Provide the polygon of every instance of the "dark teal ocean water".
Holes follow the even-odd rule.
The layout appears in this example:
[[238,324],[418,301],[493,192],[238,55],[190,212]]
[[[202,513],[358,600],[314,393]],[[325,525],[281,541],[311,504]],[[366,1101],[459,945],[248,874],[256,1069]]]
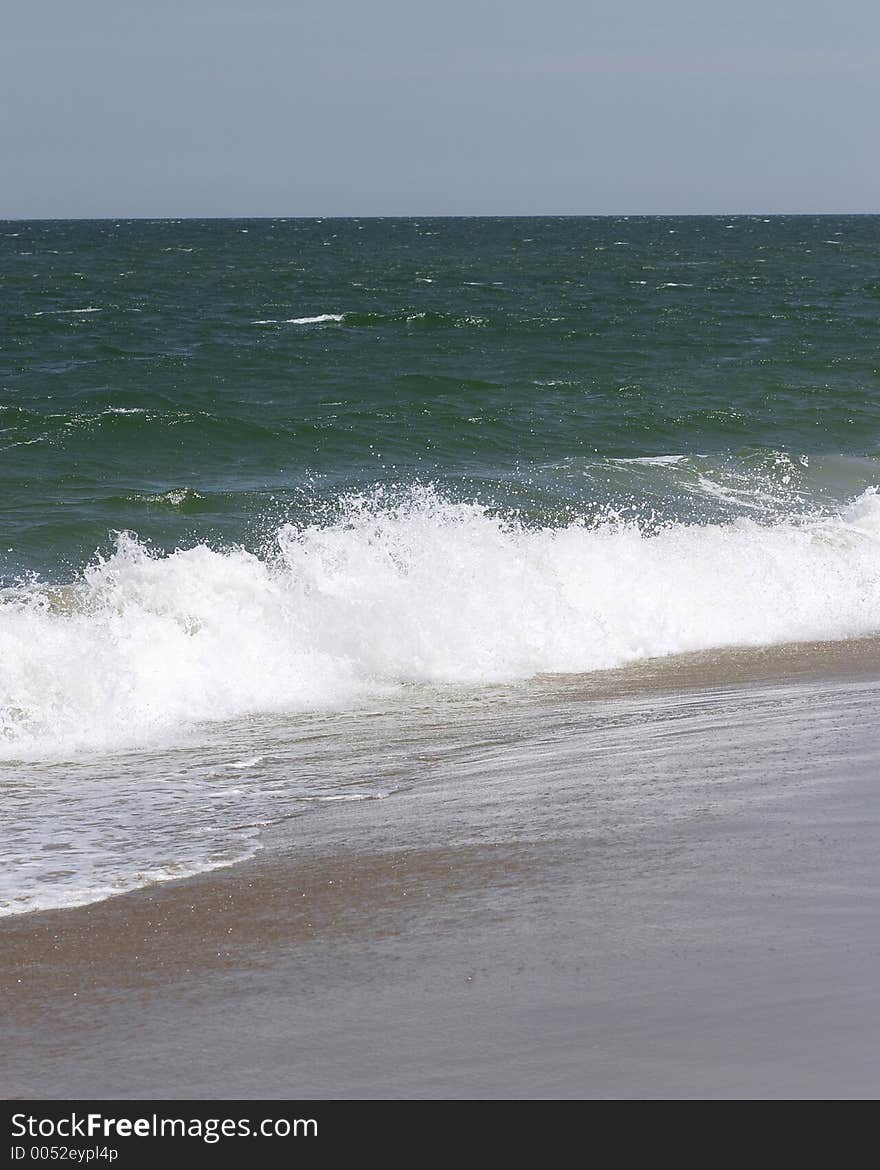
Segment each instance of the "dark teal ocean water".
[[[708,504],[676,481],[694,479],[693,463],[673,474],[634,474],[608,460],[673,455],[711,457],[712,476],[786,488],[847,491],[873,482],[880,435],[878,320],[880,313],[880,217],[776,217],[10,222],[0,225],[0,570],[8,581],[32,570],[54,581],[73,577],[115,529],[130,529],[163,550],[197,540],[260,544],[285,518],[301,519],[342,492],[383,484],[433,483],[449,494],[556,520],[607,503],[681,519]],[[805,455],[857,460],[817,470],[814,484],[797,459]]]
[[[0,224],[0,811],[8,867],[0,877],[0,913],[71,904],[235,861],[257,848],[262,827],[330,801],[381,798],[473,755],[475,742],[502,742],[517,710],[517,763],[538,784],[547,766],[545,681],[685,652],[872,637],[880,622],[880,217],[783,217],[11,222]],[[558,708],[554,736],[585,732],[583,706]]]

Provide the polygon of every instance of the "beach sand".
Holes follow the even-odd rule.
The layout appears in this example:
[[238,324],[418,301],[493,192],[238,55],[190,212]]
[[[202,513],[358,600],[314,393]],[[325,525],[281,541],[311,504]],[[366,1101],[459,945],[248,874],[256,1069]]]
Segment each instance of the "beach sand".
[[18,915],[0,921],[5,1095],[57,1098],[579,1098],[874,1097],[880,1090],[880,742],[876,722],[880,674],[877,642],[684,656],[593,676],[538,679],[452,729],[445,759],[387,799],[330,804],[266,830],[262,852],[242,864],[73,909]]

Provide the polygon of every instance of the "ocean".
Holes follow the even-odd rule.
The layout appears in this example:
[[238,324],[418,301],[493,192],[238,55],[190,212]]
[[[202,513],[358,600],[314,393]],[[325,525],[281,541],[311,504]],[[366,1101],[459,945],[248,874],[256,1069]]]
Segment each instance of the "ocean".
[[[82,905],[255,858],[282,825],[295,852],[337,806],[379,802],[388,833],[409,801],[451,791],[449,777],[469,774],[470,834],[481,840],[523,807],[523,775],[537,776],[534,800],[560,768],[569,780],[623,719],[637,728],[666,711],[679,669],[710,670],[716,687],[738,677],[744,711],[759,703],[767,647],[856,646],[870,645],[880,626],[880,413],[877,322],[880,311],[880,216],[712,217],[193,220],[4,222],[0,226],[0,765],[5,842],[0,905],[6,916]],[[632,797],[633,774],[607,780]]]

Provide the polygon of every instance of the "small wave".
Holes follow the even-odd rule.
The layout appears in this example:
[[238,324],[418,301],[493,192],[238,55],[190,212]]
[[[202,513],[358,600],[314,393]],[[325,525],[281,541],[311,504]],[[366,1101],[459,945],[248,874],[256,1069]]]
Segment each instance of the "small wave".
[[40,317],[48,315],[83,314],[103,312],[101,307],[83,307],[81,308],[48,310],[35,312],[29,315],[32,317]]
[[292,318],[260,319],[251,322],[255,325],[269,325],[288,324],[305,325],[335,323],[339,323],[345,320],[345,314],[318,314],[320,315]]
[[682,455],[663,455],[659,456],[622,458],[611,459],[610,462],[621,464],[629,464],[649,466],[669,466],[678,464],[684,461],[686,457]]
[[328,322],[342,322],[345,318],[345,314],[321,314],[317,316],[293,318],[287,319],[287,323],[302,325],[327,323]]
[[313,316],[253,320],[251,324],[261,326],[290,324],[302,326],[336,324],[342,324],[350,328],[365,328],[401,325],[411,328],[433,329],[483,327],[490,323],[488,318],[470,314],[460,314],[427,310],[410,309],[391,313],[369,312],[371,311],[320,314]]
[[178,488],[156,494],[134,494],[128,497],[129,502],[145,504],[149,506],[167,508],[182,511],[201,511],[209,504],[206,496],[192,488]]
[[770,448],[744,448],[739,451],[714,454],[668,454],[622,457],[575,457],[540,468],[542,479],[582,494],[584,490],[600,495],[619,511],[645,516],[650,513],[665,520],[716,522],[751,513],[769,522],[835,508],[880,481],[880,459],[829,454],[799,455]]
[[0,448],[0,452],[3,452],[11,450],[17,447],[33,445],[39,443],[47,441],[45,435],[31,439],[18,441]]
[[6,408],[3,415],[4,431],[19,440],[56,439],[61,435],[65,440],[73,433],[96,435],[101,432],[153,435],[179,428],[199,433],[204,436],[240,439],[245,435],[257,440],[276,436],[279,432],[268,427],[243,411],[238,415],[223,415],[207,410],[190,410],[161,405],[146,407],[109,405],[62,412],[47,413],[16,407]]

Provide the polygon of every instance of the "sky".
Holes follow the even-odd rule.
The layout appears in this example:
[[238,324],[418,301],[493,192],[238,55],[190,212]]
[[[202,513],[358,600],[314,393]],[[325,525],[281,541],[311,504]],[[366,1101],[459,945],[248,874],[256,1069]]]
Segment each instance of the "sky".
[[243,216],[879,212],[880,6],[873,0],[647,0],[336,0],[326,3],[274,0],[150,0],[34,0],[5,7],[0,37],[0,218]]

